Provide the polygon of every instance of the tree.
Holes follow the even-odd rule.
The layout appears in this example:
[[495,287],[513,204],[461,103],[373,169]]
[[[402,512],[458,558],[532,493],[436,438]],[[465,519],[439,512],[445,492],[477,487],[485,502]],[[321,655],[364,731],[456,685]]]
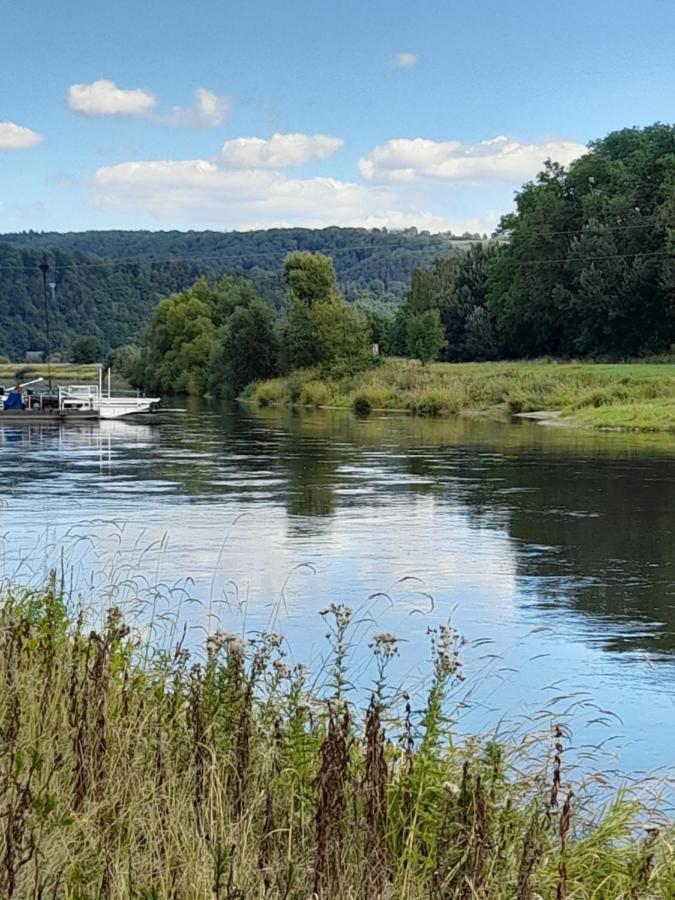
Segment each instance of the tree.
[[294,297],[304,304],[311,307],[315,303],[329,299],[335,291],[335,273],[333,259],[320,253],[302,251],[289,254],[284,263],[284,280]]
[[97,336],[93,335],[87,335],[75,339],[72,344],[71,355],[72,361],[77,364],[85,364],[99,362],[101,355],[101,345]]
[[213,309],[209,287],[205,280],[201,279],[189,289],[161,301],[154,312],[144,339],[141,362],[143,385],[150,390],[165,393],[203,394],[207,386],[207,369],[216,331],[212,317]]
[[447,345],[438,309],[429,309],[425,311],[411,314],[407,324],[407,349],[409,355],[418,359],[424,364],[438,357],[439,352]]
[[209,391],[217,395],[231,393],[238,394],[248,383],[275,376],[278,371],[278,344],[274,331],[272,315],[269,308],[256,296],[246,305],[237,306],[217,334],[209,363]]
[[141,358],[141,348],[136,345],[126,345],[114,349],[110,353],[106,362],[106,368],[110,368],[118,373],[133,386],[142,386]]
[[668,349],[675,336],[675,320],[668,275],[672,260],[668,252],[668,236],[675,224],[675,126],[658,124],[642,128],[622,129],[590,144],[589,152],[565,168],[549,162],[535,181],[525,185],[516,197],[516,211],[503,219],[500,228],[509,241],[490,266],[487,303],[505,353],[512,356],[561,355],[579,354],[616,357]]
[[464,348],[465,358],[477,361],[485,361],[497,359],[499,355],[499,348],[493,324],[485,306],[475,306],[467,316],[464,339]]
[[345,303],[335,286],[333,261],[322,255],[303,252],[291,254],[285,262],[284,279],[290,290],[288,314],[283,330],[283,354],[286,369],[291,369],[322,365],[329,369],[344,371],[355,371],[367,365],[370,358],[369,328],[366,319]]

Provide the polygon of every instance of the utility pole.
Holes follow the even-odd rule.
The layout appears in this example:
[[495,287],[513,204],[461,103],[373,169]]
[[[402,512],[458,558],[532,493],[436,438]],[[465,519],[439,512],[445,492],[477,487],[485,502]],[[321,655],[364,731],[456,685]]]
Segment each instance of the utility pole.
[[46,358],[48,369],[48,382],[50,396],[52,392],[51,361],[51,348],[49,308],[47,286],[47,274],[49,270],[49,264],[44,260],[39,267],[42,273],[43,281],[43,293],[45,313],[46,343]]

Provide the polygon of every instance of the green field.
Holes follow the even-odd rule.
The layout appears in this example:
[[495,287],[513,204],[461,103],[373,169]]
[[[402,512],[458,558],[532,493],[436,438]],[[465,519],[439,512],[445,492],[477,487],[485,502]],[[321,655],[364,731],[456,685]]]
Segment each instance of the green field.
[[51,369],[52,380],[60,384],[71,383],[98,383],[100,365],[96,364],[81,365],[70,363],[55,363],[50,366],[44,363],[0,363],[0,381],[4,383],[6,387],[17,381],[24,382],[36,379],[41,377],[47,380]]
[[348,408],[363,412],[371,410],[395,410],[430,416],[479,413],[503,416],[535,412],[556,412],[560,423],[587,427],[640,429],[664,431],[675,430],[675,363],[668,361],[613,364],[539,361],[453,364],[435,363],[424,366],[414,360],[386,359],[379,365],[358,374],[339,378],[324,376],[317,370],[295,372],[285,378],[264,382],[249,388],[243,397],[261,406],[278,404]]

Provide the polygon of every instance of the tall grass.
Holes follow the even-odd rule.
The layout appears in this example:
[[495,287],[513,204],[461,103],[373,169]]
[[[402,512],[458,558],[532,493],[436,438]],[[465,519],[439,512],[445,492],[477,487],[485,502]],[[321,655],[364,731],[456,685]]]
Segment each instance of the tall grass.
[[251,386],[244,397],[261,406],[277,403],[295,405],[351,408],[360,413],[376,410],[399,410],[425,416],[439,416],[471,411],[490,411],[507,414],[516,414],[537,411],[559,411],[571,420],[587,425],[668,430],[675,430],[675,367],[670,364],[611,364],[536,362],[448,364],[437,363],[424,366],[413,360],[390,359],[361,373],[342,378],[327,378],[312,369],[292,373],[288,378]]
[[454,686],[463,679],[462,642],[449,626],[430,631],[431,651],[425,698],[418,708],[405,693],[392,694],[386,673],[400,646],[394,634],[378,634],[370,644],[378,673],[365,710],[350,700],[348,654],[352,612],[334,604],[324,611],[330,653],[318,683],[302,665],[289,666],[279,634],[259,634],[248,640],[219,631],[208,636],[200,653],[179,643],[169,651],[141,645],[113,607],[102,629],[88,632],[81,616],[71,617],[53,582],[45,591],[29,593],[6,592],[0,615],[0,892],[2,898],[62,898],[66,900],[191,898],[364,898],[625,898],[672,897],[675,886],[673,831],[668,822],[644,827],[642,808],[619,789],[601,809],[568,780],[565,762],[567,732],[558,725],[533,755],[493,739],[457,742],[448,701]]

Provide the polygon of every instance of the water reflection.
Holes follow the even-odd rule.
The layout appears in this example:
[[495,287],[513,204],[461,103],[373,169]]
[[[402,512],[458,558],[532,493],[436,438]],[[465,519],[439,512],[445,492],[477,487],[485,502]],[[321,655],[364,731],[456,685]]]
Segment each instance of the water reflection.
[[[484,710],[521,710],[534,689],[564,677],[575,689],[602,690],[604,703],[620,705],[630,740],[672,739],[670,690],[675,674],[675,623],[673,509],[675,501],[675,445],[669,437],[594,433],[475,419],[443,421],[381,416],[362,418],[339,412],[260,411],[193,401],[143,424],[114,422],[93,425],[0,427],[0,512],[3,524],[0,551],[4,573],[38,581],[68,547],[72,586],[82,590],[117,582],[115,601],[136,591],[139,572],[148,584],[162,581],[186,620],[200,619],[205,628],[217,603],[246,609],[247,623],[261,626],[282,609],[287,630],[305,649],[321,642],[322,627],[315,612],[332,599],[363,605],[370,594],[386,590],[392,599],[367,610],[407,638],[414,658],[424,651],[426,625],[451,614],[469,637],[491,637],[509,675],[501,674],[498,690],[483,697]],[[643,747],[636,759],[650,758]]]

